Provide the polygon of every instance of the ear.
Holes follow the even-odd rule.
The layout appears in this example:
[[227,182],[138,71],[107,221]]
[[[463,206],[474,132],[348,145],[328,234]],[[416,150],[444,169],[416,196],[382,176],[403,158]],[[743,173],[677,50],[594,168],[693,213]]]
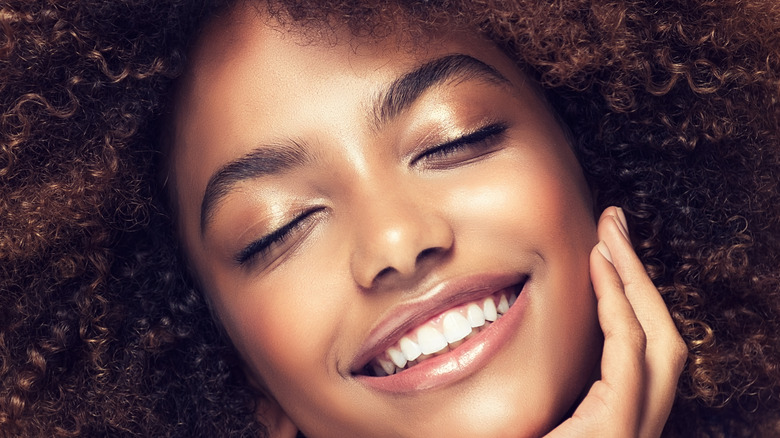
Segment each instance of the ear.
[[270,438],[296,438],[298,429],[286,413],[276,401],[269,397],[264,397],[258,401],[258,414],[260,421],[264,423],[268,429]]

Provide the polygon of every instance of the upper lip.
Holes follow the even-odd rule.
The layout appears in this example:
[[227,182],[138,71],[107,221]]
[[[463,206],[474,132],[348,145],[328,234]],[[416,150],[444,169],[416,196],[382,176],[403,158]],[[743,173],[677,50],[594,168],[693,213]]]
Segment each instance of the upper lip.
[[413,299],[402,302],[386,310],[384,314],[369,332],[358,351],[350,369],[353,374],[360,371],[368,362],[391,346],[410,330],[431,318],[449,309],[474,300],[488,296],[498,291],[522,282],[528,276],[520,273],[483,273],[456,278],[438,283],[421,295]]

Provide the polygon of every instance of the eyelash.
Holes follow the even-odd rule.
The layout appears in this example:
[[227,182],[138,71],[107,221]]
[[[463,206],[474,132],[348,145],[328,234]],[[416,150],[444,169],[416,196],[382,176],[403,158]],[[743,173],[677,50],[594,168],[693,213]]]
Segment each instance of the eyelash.
[[470,147],[487,148],[495,144],[502,136],[508,128],[504,123],[495,123],[483,127],[462,136],[456,139],[431,148],[423,152],[412,160],[412,164],[416,164],[422,160],[434,160],[447,158],[462,149]]
[[235,260],[241,267],[258,258],[266,258],[275,247],[283,244],[295,231],[304,226],[313,215],[323,210],[324,207],[310,209],[301,214],[285,225],[278,229],[249,244],[236,255]]

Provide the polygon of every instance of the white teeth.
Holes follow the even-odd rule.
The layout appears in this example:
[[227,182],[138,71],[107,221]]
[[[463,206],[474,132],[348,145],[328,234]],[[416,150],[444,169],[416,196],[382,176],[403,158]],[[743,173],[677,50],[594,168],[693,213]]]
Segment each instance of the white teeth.
[[443,318],[442,325],[445,339],[449,344],[463,339],[471,333],[472,327],[469,321],[459,313],[455,312],[450,312]]
[[387,354],[395,365],[399,368],[403,368],[407,365],[407,360],[403,352],[398,349],[392,347],[387,350]]
[[432,354],[447,347],[448,343],[444,335],[432,327],[425,326],[417,330],[418,343],[421,351],[424,354]]
[[407,361],[412,361],[418,358],[422,353],[417,343],[416,343],[407,337],[403,337],[399,342],[399,346],[405,357]]
[[507,299],[505,295],[501,294],[498,307],[497,306],[497,311],[503,315],[504,314],[509,311],[509,304]]
[[395,366],[393,362],[382,359],[378,359],[379,364],[386,374],[390,375],[394,373],[395,369]]
[[467,308],[467,318],[469,323],[472,328],[484,326],[485,322],[485,318],[484,313],[480,307],[476,304],[471,303]]
[[496,307],[492,297],[489,297],[484,300],[483,304],[483,308],[484,316],[485,320],[493,322],[497,320],[498,316]]
[[440,320],[435,319],[423,324],[414,331],[401,338],[397,344],[387,349],[384,354],[377,357],[371,362],[371,368],[375,376],[386,376],[414,366],[426,360],[439,354],[443,354],[456,348],[488,327],[501,316],[507,313],[518,298],[517,293],[502,292],[486,298],[480,303],[476,301],[465,306],[458,306],[440,316]]

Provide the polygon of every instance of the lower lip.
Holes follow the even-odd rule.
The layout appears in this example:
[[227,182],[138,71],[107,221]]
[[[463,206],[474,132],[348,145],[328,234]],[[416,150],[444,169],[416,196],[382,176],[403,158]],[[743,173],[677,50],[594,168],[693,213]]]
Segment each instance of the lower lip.
[[527,281],[516,301],[507,313],[502,316],[488,327],[453,350],[427,360],[413,367],[389,376],[377,377],[360,375],[355,378],[363,384],[374,389],[386,392],[399,393],[404,393],[434,389],[448,385],[468,377],[484,367],[499,353],[517,331],[528,304],[527,290]]

